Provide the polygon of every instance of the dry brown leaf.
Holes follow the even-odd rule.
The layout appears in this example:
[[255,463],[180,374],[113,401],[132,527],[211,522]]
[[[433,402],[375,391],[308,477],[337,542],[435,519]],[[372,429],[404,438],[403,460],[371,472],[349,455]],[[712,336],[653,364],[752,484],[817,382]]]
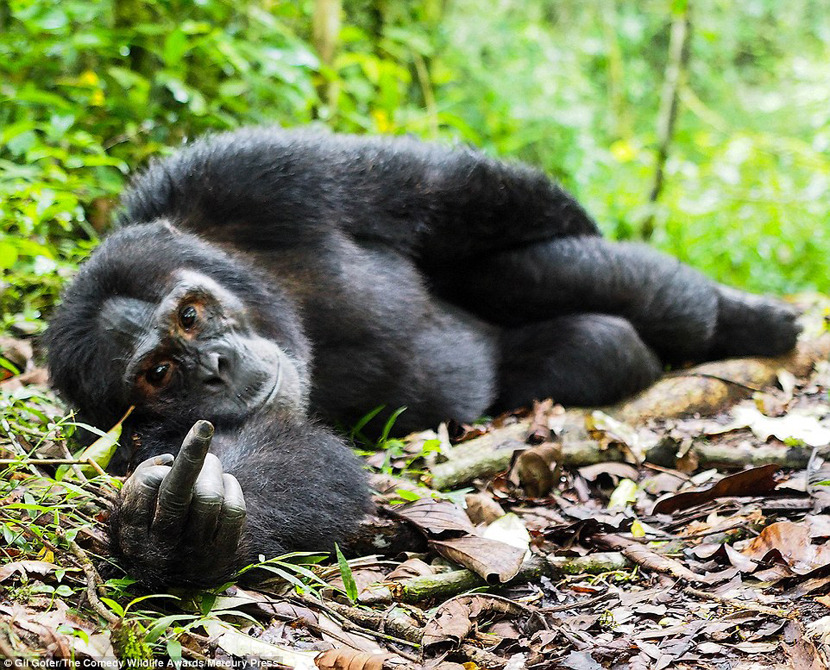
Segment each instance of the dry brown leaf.
[[501,506],[489,495],[485,493],[473,493],[465,496],[466,512],[468,517],[473,524],[482,524],[487,525],[491,523],[496,519],[502,517],[505,513]]
[[644,449],[656,440],[656,436],[649,434],[647,439],[643,440],[640,434],[634,427],[599,410],[595,410],[585,415],[585,426],[589,435],[604,444],[618,444],[624,446],[636,463],[641,463],[644,459]]
[[272,661],[286,665],[297,670],[310,670],[314,668],[314,653],[292,649],[275,644],[271,644],[245,634],[227,623],[216,620],[204,621],[203,625],[213,643],[230,655],[245,658],[253,658],[264,661]]
[[9,578],[12,574],[17,573],[24,577],[29,574],[45,575],[59,567],[54,564],[49,562],[34,560],[23,560],[5,564],[0,567],[0,583]]
[[823,539],[830,538],[830,515],[808,515],[804,520],[807,524],[811,538],[816,539]]
[[384,653],[382,649],[377,643],[374,638],[355,632],[351,632],[346,630],[336,622],[325,614],[321,612],[318,616],[318,623],[323,640],[329,642],[334,646],[347,645],[351,648],[369,654],[375,655]]
[[733,497],[762,495],[774,489],[776,485],[775,474],[781,467],[772,463],[743,471],[723,478],[711,487],[701,491],[684,491],[658,500],[652,510],[652,514],[669,513],[686,509],[722,497]]
[[429,498],[425,498],[406,505],[389,508],[393,513],[407,520],[432,537],[436,538],[449,537],[474,533],[475,529],[467,516],[459,507],[448,501],[440,501]]
[[317,624],[317,616],[309,609],[271,596],[267,596],[258,591],[244,589],[236,585],[226,591],[230,595],[221,595],[216,598],[213,607],[213,611],[228,610],[253,610],[284,621],[300,621],[313,624]]
[[469,633],[474,623],[482,623],[485,618],[489,621],[509,616],[520,616],[528,613],[528,608],[505,598],[487,594],[466,594],[449,599],[438,607],[423,629],[422,644],[424,656],[437,655],[457,648]]
[[[12,618],[16,626],[37,634],[41,639],[50,643],[56,641],[59,647],[69,650],[69,654],[78,658],[93,659],[98,662],[116,663],[117,658],[110,639],[110,629],[98,633],[96,627],[83,620],[70,610],[62,600],[56,598],[50,611],[34,613],[27,608],[15,606]],[[56,633],[57,629],[65,627],[82,630],[87,634],[69,636]]]
[[826,666],[816,648],[815,644],[804,635],[802,624],[796,621],[790,621],[784,632],[784,643],[782,647],[785,654],[789,661],[789,667],[801,670],[825,670]]
[[384,661],[394,657],[390,654],[372,654],[358,651],[346,647],[323,652],[313,660],[319,670],[383,670]]
[[528,497],[535,498],[546,496],[552,489],[558,480],[560,475],[562,459],[562,449],[561,444],[547,442],[521,452],[515,458],[510,470],[509,478],[511,482],[522,487]]
[[706,583],[712,579],[694,573],[677,560],[660,554],[647,546],[614,534],[596,535],[592,540],[601,546],[620,551],[633,562],[645,568],[656,572],[668,574],[676,578],[695,583]]
[[390,581],[405,580],[420,576],[426,576],[434,574],[434,568],[419,558],[410,558],[403,562],[385,577],[385,581]]
[[750,558],[761,561],[781,559],[797,574],[806,574],[815,569],[830,564],[830,544],[812,544],[809,527],[805,524],[786,521],[780,521],[768,526],[742,550],[742,554]]
[[560,421],[565,412],[564,408],[560,405],[554,405],[552,398],[541,401],[534,401],[528,435],[527,441],[533,444],[537,444],[550,441],[553,433],[553,430]]
[[728,544],[724,544],[723,547],[727,557],[732,565],[740,571],[744,573],[750,574],[756,570],[758,566],[757,562],[738,551]]
[[473,616],[467,603],[455,599],[451,599],[440,606],[425,627],[422,639],[422,645],[425,653],[429,652],[436,655],[441,652],[457,649],[461,642],[466,638],[473,626]]
[[434,540],[429,543],[440,554],[446,558],[465,567],[479,575],[489,584],[498,584],[507,582],[517,574],[523,561],[525,550],[514,547],[502,542],[474,536],[468,536],[443,540]]
[[[33,360],[33,352],[31,340],[27,340],[8,337],[0,337],[0,356],[6,359],[14,365],[22,373],[34,367]],[[4,379],[12,373],[4,368],[0,378]]]
[[759,440],[766,441],[771,435],[783,442],[790,438],[799,440],[811,447],[820,447],[830,443],[830,427],[811,414],[809,410],[792,410],[784,416],[775,418],[766,416],[751,404],[744,404],[733,408],[734,421],[725,429],[735,429],[748,427]]
[[[613,480],[626,479],[630,479],[636,482],[639,477],[639,472],[636,468],[629,464],[616,462],[604,462],[591,465],[585,466],[578,469],[579,474],[588,481],[595,482],[600,475],[609,475]],[[659,473],[667,476],[671,476],[666,473]],[[677,477],[672,477],[673,480],[677,481]]]

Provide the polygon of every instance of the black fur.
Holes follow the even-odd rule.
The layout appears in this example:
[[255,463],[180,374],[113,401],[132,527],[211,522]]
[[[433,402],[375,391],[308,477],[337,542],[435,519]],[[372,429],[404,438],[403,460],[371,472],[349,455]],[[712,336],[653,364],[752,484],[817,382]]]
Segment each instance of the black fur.
[[[640,246],[608,243],[576,200],[535,169],[495,161],[467,148],[450,149],[403,138],[366,138],[249,128],[198,141],[138,176],[125,196],[120,230],[100,246],[68,291],[47,333],[52,382],[93,421],[106,428],[132,404],[138,404],[125,434],[131,437],[115,468],[164,452],[175,452],[189,426],[198,419],[213,420],[217,430],[213,450],[242,484],[249,510],[246,533],[233,565],[288,549],[316,549],[347,538],[367,506],[364,478],[340,439],[307,418],[352,423],[378,404],[408,408],[396,425],[400,432],[431,426],[447,418],[470,421],[485,412],[507,409],[545,396],[580,405],[609,404],[653,382],[665,362],[700,360],[726,355],[783,353],[795,344],[794,312],[780,303],[723,288],[671,258]],[[289,409],[215,416],[190,388],[153,403],[141,403],[126,370],[131,350],[103,325],[101,314],[117,295],[155,306],[174,290],[184,268],[199,271],[242,300],[255,331],[286,354],[299,380]],[[181,562],[177,547],[141,556],[147,579],[193,580],[193,572],[225,574],[228,561],[214,571]],[[199,349],[180,369],[202,365]]]

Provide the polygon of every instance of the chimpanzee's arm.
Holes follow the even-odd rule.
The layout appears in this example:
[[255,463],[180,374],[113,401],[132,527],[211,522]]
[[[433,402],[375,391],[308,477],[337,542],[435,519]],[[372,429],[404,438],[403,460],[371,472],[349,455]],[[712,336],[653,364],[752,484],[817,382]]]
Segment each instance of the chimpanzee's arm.
[[271,557],[293,550],[328,551],[335,542],[345,543],[369,506],[368,489],[360,465],[339,438],[329,431],[312,425],[287,426],[257,422],[240,429],[236,435],[216,435],[221,458],[208,452],[214,432],[210,423],[199,421],[188,433],[175,459],[168,453],[141,462],[124,486],[110,526],[113,548],[130,574],[153,587],[167,584],[210,586],[225,582],[240,568],[257,560],[260,555]]

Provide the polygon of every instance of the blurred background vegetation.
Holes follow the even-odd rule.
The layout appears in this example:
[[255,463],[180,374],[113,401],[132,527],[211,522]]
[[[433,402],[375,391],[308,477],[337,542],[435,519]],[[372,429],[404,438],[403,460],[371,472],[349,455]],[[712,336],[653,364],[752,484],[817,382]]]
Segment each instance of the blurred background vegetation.
[[116,198],[132,170],[200,133],[254,123],[319,124],[335,130],[362,133],[411,133],[428,139],[472,143],[497,156],[528,161],[558,178],[583,201],[609,235],[619,239],[645,238],[718,279],[753,290],[783,293],[815,289],[830,292],[830,197],[830,0],[638,0],[493,0],[300,0],[0,0],[0,305],[0,331],[37,332],[60,287],[107,226]]

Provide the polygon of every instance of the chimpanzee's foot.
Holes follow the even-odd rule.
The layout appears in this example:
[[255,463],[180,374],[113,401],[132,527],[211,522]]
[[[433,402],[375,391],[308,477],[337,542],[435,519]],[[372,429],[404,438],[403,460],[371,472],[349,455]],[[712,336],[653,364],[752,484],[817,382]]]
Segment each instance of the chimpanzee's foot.
[[794,347],[801,328],[796,321],[798,313],[793,307],[776,299],[750,294],[727,287],[718,286],[718,315],[716,331],[710,354],[712,358],[722,358],[759,355],[764,356],[772,356],[785,353]]

